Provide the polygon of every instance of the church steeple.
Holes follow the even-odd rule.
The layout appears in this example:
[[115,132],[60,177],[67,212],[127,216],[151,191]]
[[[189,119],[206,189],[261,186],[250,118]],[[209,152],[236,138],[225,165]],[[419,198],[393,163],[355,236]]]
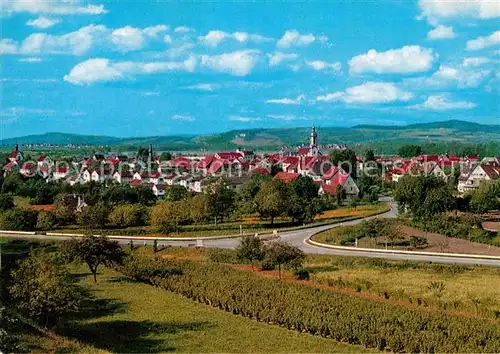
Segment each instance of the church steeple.
[[315,126],[313,126],[311,131],[310,138],[310,147],[313,148],[313,147],[317,147],[317,138],[318,136],[316,131]]

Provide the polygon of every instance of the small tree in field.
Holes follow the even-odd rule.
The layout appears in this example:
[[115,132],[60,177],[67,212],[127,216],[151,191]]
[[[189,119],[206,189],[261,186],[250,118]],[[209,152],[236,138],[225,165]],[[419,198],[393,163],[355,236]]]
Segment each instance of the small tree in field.
[[68,260],[87,264],[93,276],[94,282],[98,282],[96,277],[99,265],[104,265],[108,266],[117,263],[121,263],[125,253],[116,241],[112,241],[104,236],[99,236],[87,235],[80,239],[73,239],[64,243],[63,252]]
[[32,251],[29,257],[22,262],[17,269],[12,271],[13,284],[10,288],[10,294],[16,303],[18,309],[35,319],[45,326],[56,325],[66,313],[76,310],[78,307],[81,299],[80,294],[73,284],[68,279],[68,272],[64,266],[59,262],[49,253],[36,252]]
[[251,261],[252,271],[254,271],[254,261],[261,261],[264,257],[264,252],[262,246],[262,241],[257,237],[253,235],[247,235],[242,238],[239,245],[236,250],[237,258],[244,261]]
[[278,266],[279,277],[281,280],[281,265],[287,265],[291,266],[296,269],[300,268],[305,258],[305,253],[297,247],[290,244],[286,242],[280,241],[274,241],[265,248],[265,259],[266,263],[276,265]]

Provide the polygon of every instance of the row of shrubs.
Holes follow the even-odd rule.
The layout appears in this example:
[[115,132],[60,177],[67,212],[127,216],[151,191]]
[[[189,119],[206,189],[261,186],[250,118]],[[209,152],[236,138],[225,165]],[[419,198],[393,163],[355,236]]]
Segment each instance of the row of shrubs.
[[497,233],[492,232],[482,229],[482,219],[471,214],[460,214],[456,215],[447,213],[443,213],[430,218],[414,219],[411,221],[412,225],[425,231],[439,233],[449,237],[467,239],[476,242],[490,244],[496,246],[500,246],[500,238]]
[[[270,324],[276,324],[290,329],[334,339],[342,342],[398,352],[500,352],[500,324],[477,319],[450,316],[442,313],[423,311],[400,307],[389,303],[375,302],[345,294],[336,293],[321,289],[255,276],[249,273],[236,270],[227,265],[189,261],[171,261],[135,256],[127,259],[117,270],[133,278],[182,295],[186,297],[227,311]],[[162,272],[168,272],[169,276],[161,276]]]

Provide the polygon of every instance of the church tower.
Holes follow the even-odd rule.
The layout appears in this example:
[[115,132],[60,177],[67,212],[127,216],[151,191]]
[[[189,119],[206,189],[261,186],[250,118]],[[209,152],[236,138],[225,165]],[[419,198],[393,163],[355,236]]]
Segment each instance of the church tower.
[[313,156],[317,156],[318,154],[318,146],[317,142],[318,138],[318,135],[314,126],[313,126],[311,131],[310,138],[310,155]]

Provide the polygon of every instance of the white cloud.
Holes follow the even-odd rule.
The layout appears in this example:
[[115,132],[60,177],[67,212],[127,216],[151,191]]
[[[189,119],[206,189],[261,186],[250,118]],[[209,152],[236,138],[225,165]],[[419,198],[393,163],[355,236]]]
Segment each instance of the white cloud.
[[500,31],[497,31],[488,36],[483,37],[479,37],[473,40],[469,40],[466,45],[466,49],[470,51],[475,51],[494,46],[500,44]]
[[444,39],[448,39],[455,38],[456,36],[452,27],[442,25],[438,25],[438,26],[428,32],[427,37],[429,39],[433,40]]
[[472,18],[481,19],[488,19],[500,17],[500,3],[495,0],[454,0],[450,1],[438,0],[419,0],[418,4],[422,12],[419,18],[426,18],[432,25],[442,21],[457,19],[468,19]]
[[56,111],[51,109],[27,108],[29,107],[11,107],[0,110],[0,116],[3,117],[16,117],[24,115],[52,115],[56,113]]
[[35,14],[44,14],[67,15],[75,14],[96,15],[104,14],[108,12],[104,7],[104,5],[83,4],[78,0],[35,0],[31,1],[21,0],[7,0],[2,3],[2,12],[8,14],[25,12]]
[[205,36],[198,37],[199,41],[210,47],[216,47],[225,40],[230,39],[234,40],[241,43],[251,42],[258,43],[272,41],[272,39],[267,37],[262,36],[258,34],[252,34],[245,32],[239,32],[229,33],[219,30],[213,30],[208,32]]
[[37,18],[36,19],[27,21],[26,25],[42,29],[50,28],[56,24],[61,22],[61,20],[48,18],[44,16],[41,16]]
[[353,73],[375,73],[379,74],[386,73],[408,73],[423,72],[429,70],[432,66],[433,62],[435,58],[432,49],[423,48],[417,45],[405,46],[399,49],[394,49],[383,52],[378,52],[374,49],[369,50],[366,54],[359,55],[354,57],[349,61],[350,71]]
[[171,117],[173,118],[171,119],[185,121],[190,122],[195,121],[195,118],[189,115],[175,115]]
[[328,70],[333,72],[338,73],[340,72],[342,68],[342,64],[339,62],[330,63],[323,61],[318,60],[314,61],[310,61],[306,62],[307,65],[313,69],[317,71],[319,71]]
[[412,108],[422,110],[440,110],[463,109],[473,109],[477,105],[468,101],[452,101],[449,97],[449,95],[443,94],[438,95],[429,96],[425,102],[423,103],[411,106],[408,108]]
[[490,69],[485,69],[471,68],[471,62],[467,62],[467,58],[462,65],[441,65],[438,70],[429,77],[410,78],[402,81],[407,86],[419,89],[436,89],[441,90],[446,88],[455,87],[460,89],[467,88],[474,88],[478,86],[490,75],[491,71]]
[[64,80],[73,84],[87,84],[97,82],[113,81],[122,78],[122,74],[116,69],[111,66],[108,59],[90,59],[76,65],[69,74],[64,76]]
[[168,30],[168,26],[164,25],[158,25],[156,26],[147,27],[143,29],[127,26],[120,28],[114,30],[111,34],[111,41],[115,46],[119,50],[123,52],[133,51],[142,49],[145,45],[149,37],[150,39],[156,39],[160,33]]
[[144,96],[148,97],[149,96],[159,96],[160,94],[160,92],[158,91],[145,91],[144,93],[143,91],[141,95]]
[[252,117],[234,116],[230,116],[229,119],[230,121],[247,122],[260,121],[261,119],[257,117]]
[[201,64],[202,66],[218,72],[228,73],[235,76],[247,76],[253,69],[259,60],[260,51],[256,50],[244,50],[216,55],[201,55]]
[[220,87],[218,86],[220,85],[213,84],[202,83],[198,84],[185,87],[185,89],[194,90],[205,91],[210,92],[215,90]]
[[69,74],[64,76],[64,80],[73,84],[90,84],[96,82],[103,82],[119,80],[124,78],[133,77],[136,75],[142,75],[162,73],[174,71],[185,71],[190,72],[194,71],[196,64],[196,60],[193,56],[184,61],[178,62],[135,62],[129,61],[112,63],[107,59],[100,58],[87,60],[76,65]]
[[294,98],[288,98],[272,99],[266,100],[266,103],[276,104],[291,105],[299,105],[305,102],[306,97],[304,97],[306,96],[302,94]]
[[347,88],[345,92],[337,92],[317,97],[316,101],[322,102],[341,101],[348,103],[388,103],[398,101],[407,101],[413,98],[413,96],[410,92],[406,92],[398,88],[394,83],[386,82],[368,82],[361,85]]
[[[281,48],[288,48],[294,46],[305,46],[313,43],[317,39],[313,34],[306,34],[302,35],[296,30],[290,30],[286,31],[282,38],[277,42],[277,46]],[[328,40],[326,37],[322,36],[322,41],[325,37],[327,41]]]
[[493,61],[492,59],[485,57],[468,57],[470,58],[465,58],[462,63],[462,66],[466,68],[470,67],[474,67],[483,66],[481,65],[492,63]]
[[272,119],[274,119],[286,121],[292,121],[298,119],[293,115],[275,115],[270,114],[270,115],[266,116]]
[[167,25],[161,24],[159,25],[157,25],[144,28],[143,31],[144,34],[150,37],[155,38],[161,33],[169,30],[169,28]]
[[157,39],[159,33],[168,29],[166,25],[159,25],[142,29],[128,26],[112,30],[103,25],[96,25],[93,24],[83,27],[76,31],[67,33],[62,35],[53,35],[45,33],[34,33],[27,37],[20,43],[11,39],[4,39],[0,41],[0,54],[64,54],[83,55],[95,47],[104,48],[125,52],[142,49],[149,41]]
[[297,59],[298,55],[294,53],[285,53],[277,51],[276,52],[268,54],[269,60],[269,65],[272,66],[277,66],[281,64],[282,62],[287,61],[293,61]]
[[20,62],[33,63],[37,63],[42,61],[42,59],[37,57],[29,57],[27,58],[21,58],[17,61]]
[[163,37],[163,41],[166,43],[171,44],[173,42],[172,37],[168,34],[167,34]]
[[176,33],[186,33],[193,32],[194,30],[194,29],[189,27],[183,26],[179,26],[174,29],[175,34]]

